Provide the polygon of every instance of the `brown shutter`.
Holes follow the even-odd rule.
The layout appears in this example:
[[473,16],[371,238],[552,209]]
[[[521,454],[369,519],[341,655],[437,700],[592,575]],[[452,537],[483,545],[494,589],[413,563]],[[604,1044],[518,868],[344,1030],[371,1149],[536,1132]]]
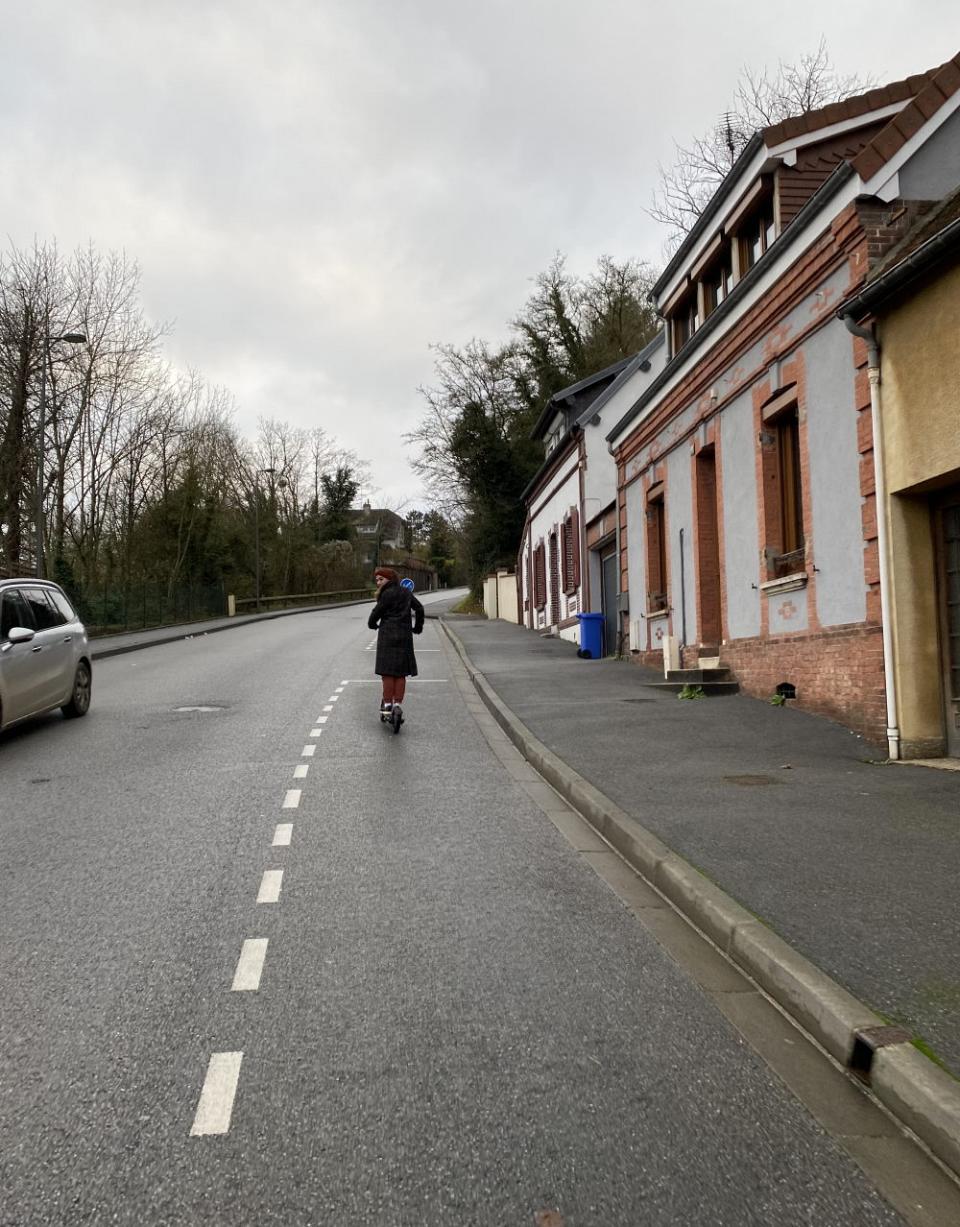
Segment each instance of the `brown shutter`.
[[581,581],[580,577],[581,561],[580,522],[579,510],[575,508],[571,510],[570,527],[570,532],[572,540],[572,587],[575,589],[579,587]]

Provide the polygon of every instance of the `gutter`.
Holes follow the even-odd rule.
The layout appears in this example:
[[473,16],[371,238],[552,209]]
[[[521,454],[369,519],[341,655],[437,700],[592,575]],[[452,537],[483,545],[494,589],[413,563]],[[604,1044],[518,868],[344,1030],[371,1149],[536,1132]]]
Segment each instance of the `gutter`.
[[856,322],[853,311],[844,305],[838,313],[849,332],[865,341],[868,348],[868,374],[870,390],[873,443],[873,461],[877,510],[878,547],[880,578],[882,637],[884,664],[886,714],[887,725],[886,730],[889,758],[895,761],[901,758],[901,739],[897,719],[897,698],[890,586],[889,551],[887,528],[887,500],[885,482],[881,407],[880,352],[873,326],[864,327]]

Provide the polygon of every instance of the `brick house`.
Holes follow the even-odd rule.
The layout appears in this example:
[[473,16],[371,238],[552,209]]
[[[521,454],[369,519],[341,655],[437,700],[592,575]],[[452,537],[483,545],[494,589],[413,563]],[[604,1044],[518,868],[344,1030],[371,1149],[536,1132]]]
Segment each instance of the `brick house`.
[[545,460],[523,493],[527,512],[518,555],[518,604],[521,624],[580,643],[579,612],[598,612],[604,615],[606,654],[617,652],[621,602],[616,583],[617,530],[616,525],[616,466],[604,436],[611,423],[616,421],[662,367],[664,347],[661,333],[640,352],[556,393],[545,406],[531,436],[544,444]]
[[654,287],[653,298],[665,325],[665,367],[606,434],[617,461],[620,532],[619,587],[631,595],[623,626],[636,659],[659,666],[664,640],[677,642],[684,665],[719,656],[749,693],[767,697],[784,681],[796,687],[797,702],[882,742],[887,719],[868,347],[837,315],[837,307],[860,287],[894,244],[960,181],[960,56],[941,67],[764,129],[754,135]]

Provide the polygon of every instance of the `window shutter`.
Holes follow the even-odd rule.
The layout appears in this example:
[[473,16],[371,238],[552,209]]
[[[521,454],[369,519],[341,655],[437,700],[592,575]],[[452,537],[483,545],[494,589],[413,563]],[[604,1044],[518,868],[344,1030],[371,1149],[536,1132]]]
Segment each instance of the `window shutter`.
[[570,523],[570,533],[572,541],[572,574],[571,585],[575,590],[580,584],[580,569],[581,565],[580,542],[580,518],[578,509],[574,508],[571,512]]

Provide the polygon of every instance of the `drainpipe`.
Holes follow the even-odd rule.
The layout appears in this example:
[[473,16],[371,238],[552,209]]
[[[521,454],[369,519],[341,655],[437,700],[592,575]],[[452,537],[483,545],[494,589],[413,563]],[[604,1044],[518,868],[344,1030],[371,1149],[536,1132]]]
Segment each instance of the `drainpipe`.
[[879,349],[873,327],[867,328],[857,324],[852,314],[843,314],[843,319],[848,331],[866,342],[868,350],[868,375],[870,387],[874,469],[877,516],[883,654],[884,660],[888,753],[891,760],[900,759],[900,731],[898,726],[896,682],[894,664],[893,628],[890,594],[890,577],[888,561],[887,512],[881,415],[880,366]]

